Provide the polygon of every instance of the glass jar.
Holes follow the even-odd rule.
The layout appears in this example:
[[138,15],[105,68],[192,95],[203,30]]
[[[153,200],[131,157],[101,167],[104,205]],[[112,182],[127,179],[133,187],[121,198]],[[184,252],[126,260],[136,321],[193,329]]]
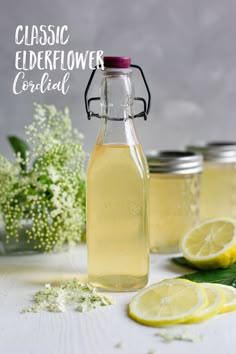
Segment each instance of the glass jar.
[[197,152],[202,154],[204,159],[204,168],[202,176],[202,184],[200,208],[200,214],[201,220],[223,217],[236,217],[236,142],[212,142],[204,145],[193,145],[187,146],[187,150]]
[[14,237],[7,237],[4,220],[0,216],[0,255],[20,255],[20,254],[24,255],[29,254],[40,253],[39,249],[37,247],[37,242],[34,240],[29,240],[28,236],[27,235],[27,230],[31,229],[32,227],[32,222],[27,220],[21,220],[19,227],[19,236],[17,239]]
[[199,219],[200,178],[200,174],[202,170],[202,157],[194,153],[178,151],[162,151],[157,154],[148,156],[148,161],[150,173],[150,244],[151,252],[168,253],[177,252],[180,239],[187,231],[198,223]]

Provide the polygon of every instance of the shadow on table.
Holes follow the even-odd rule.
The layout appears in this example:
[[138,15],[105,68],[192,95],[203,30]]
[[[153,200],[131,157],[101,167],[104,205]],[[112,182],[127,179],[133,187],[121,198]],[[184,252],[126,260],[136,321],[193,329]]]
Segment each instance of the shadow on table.
[[0,257],[0,277],[4,276],[17,278],[20,282],[24,282],[33,284],[44,285],[45,283],[58,284],[67,280],[75,278],[86,283],[87,279],[87,271],[86,266],[79,266],[73,263],[69,254],[67,253],[63,253],[58,256],[58,254],[46,254],[22,256],[8,256]]
[[180,276],[185,274],[194,272],[194,270],[181,265],[176,264],[171,261],[172,256],[168,259],[166,259],[164,265],[163,263],[163,268],[173,273],[176,273],[177,277],[178,275]]
[[41,275],[37,277],[37,279],[32,280],[28,279],[28,282],[26,278],[24,281],[32,284],[41,285],[46,285],[44,284],[49,283],[52,285],[60,285],[64,283],[68,280],[72,280],[75,279],[81,282],[86,283],[88,282],[88,278],[87,274],[73,273],[75,274],[69,273],[54,274],[50,273],[52,274],[39,274]]

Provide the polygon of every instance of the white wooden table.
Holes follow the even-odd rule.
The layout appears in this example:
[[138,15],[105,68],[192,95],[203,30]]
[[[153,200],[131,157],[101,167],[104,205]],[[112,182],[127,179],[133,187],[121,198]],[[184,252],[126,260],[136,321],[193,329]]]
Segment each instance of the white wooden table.
[[[112,294],[116,300],[116,305],[100,308],[90,313],[79,313],[72,310],[66,313],[60,313],[20,314],[21,309],[29,305],[34,292],[43,287],[45,283],[65,280],[71,278],[86,275],[86,247],[82,245],[73,249],[69,253],[33,255],[29,256],[0,257],[0,354],[147,354],[152,351],[156,354],[236,354],[236,313],[230,313],[218,316],[202,324],[176,326],[170,330],[177,332],[187,329],[188,334],[203,335],[202,341],[193,343],[185,342],[177,342],[165,343],[155,334],[159,329],[143,326],[133,321],[127,316],[127,304],[134,293],[124,293]],[[150,283],[166,278],[179,275],[185,269],[171,264],[167,256],[151,255],[151,266]],[[122,348],[115,347],[118,342],[123,344]]]

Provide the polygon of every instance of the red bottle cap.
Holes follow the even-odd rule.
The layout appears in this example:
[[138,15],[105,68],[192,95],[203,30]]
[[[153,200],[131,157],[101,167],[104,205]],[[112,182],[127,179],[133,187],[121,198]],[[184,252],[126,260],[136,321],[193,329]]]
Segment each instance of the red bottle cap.
[[130,67],[131,62],[131,58],[127,57],[113,56],[105,56],[104,58],[103,56],[104,66],[107,68],[123,68],[125,69]]

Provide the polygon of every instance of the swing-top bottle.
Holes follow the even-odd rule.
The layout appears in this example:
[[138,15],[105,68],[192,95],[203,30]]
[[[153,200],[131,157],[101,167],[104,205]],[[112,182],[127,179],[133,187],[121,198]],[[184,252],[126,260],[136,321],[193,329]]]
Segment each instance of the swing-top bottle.
[[149,263],[149,215],[148,188],[149,176],[147,162],[135,130],[133,109],[134,97],[134,91],[131,77],[130,58],[118,57],[104,57],[104,69],[101,84],[101,93],[100,98],[101,114],[97,115],[87,111],[91,115],[100,117],[100,127],[95,145],[90,157],[87,173],[87,237],[88,259],[88,279],[91,284],[99,288],[114,291],[131,291],[144,287],[148,281]]

